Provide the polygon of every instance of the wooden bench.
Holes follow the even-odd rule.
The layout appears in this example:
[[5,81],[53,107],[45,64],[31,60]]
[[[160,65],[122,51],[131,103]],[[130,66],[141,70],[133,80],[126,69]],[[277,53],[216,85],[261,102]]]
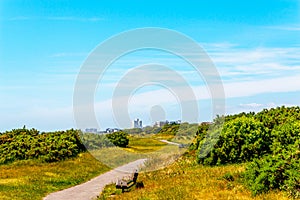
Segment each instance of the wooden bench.
[[137,180],[138,174],[137,170],[131,175],[133,176],[128,177],[124,177],[120,180],[119,178],[116,183],[116,188],[118,189],[122,189],[122,193],[126,190],[130,189],[133,185],[135,185]]

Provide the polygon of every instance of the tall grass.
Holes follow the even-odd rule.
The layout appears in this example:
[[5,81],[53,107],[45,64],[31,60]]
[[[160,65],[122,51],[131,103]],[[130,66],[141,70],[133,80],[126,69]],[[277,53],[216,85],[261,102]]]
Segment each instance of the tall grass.
[[149,199],[153,200],[160,199],[176,199],[180,200],[185,199],[252,199],[263,199],[288,199],[283,192],[272,191],[268,193],[254,197],[251,196],[251,192],[243,185],[242,180],[243,182],[242,174],[245,169],[245,164],[235,165],[230,165],[214,167],[205,166],[196,164],[192,158],[182,157],[179,160],[168,167],[160,170],[140,174],[137,180],[143,182],[145,187],[140,189],[133,188],[130,192],[126,192],[122,194],[116,190],[114,185],[108,185],[99,199]]

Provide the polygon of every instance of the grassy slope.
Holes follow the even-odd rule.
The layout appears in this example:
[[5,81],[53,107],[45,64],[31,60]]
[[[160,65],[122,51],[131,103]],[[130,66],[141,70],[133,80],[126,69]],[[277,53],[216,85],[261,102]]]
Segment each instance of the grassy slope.
[[[18,161],[5,165],[0,165],[0,199],[23,199],[41,199],[49,193],[67,188],[86,181],[104,172],[110,170],[106,166],[100,163],[92,156],[88,153],[82,153],[77,158],[69,159],[64,161],[52,163],[43,163],[37,160]],[[127,151],[137,153],[146,153],[155,151],[166,145],[165,143],[149,138],[130,137],[130,144],[126,151],[119,149],[118,153],[114,153],[114,156],[120,156],[123,158],[118,165],[124,164],[129,162],[130,158],[125,156]],[[109,148],[107,149],[103,149],[100,153],[112,160],[112,153],[114,148]],[[140,157],[131,156],[133,161]]]
[[138,159],[145,158],[151,154],[156,152],[165,146],[166,146],[166,144],[157,140],[154,139],[135,136],[130,136],[129,139],[129,143],[128,147],[125,148],[115,147],[104,148],[96,150],[91,151],[91,154],[103,163],[113,168],[126,164],[132,161],[134,161]]
[[5,165],[0,165],[0,199],[5,199],[9,200],[16,199],[24,200],[29,199],[41,199],[49,193],[70,187],[86,181],[110,169],[100,163],[87,153],[82,153],[76,158],[54,163],[42,163],[36,160],[20,161]]
[[126,150],[131,152],[144,153],[148,153],[160,150],[160,149],[166,145],[167,144],[156,139],[150,138],[146,138],[135,136],[131,136],[129,142],[128,148]]
[[[273,192],[254,197],[256,198],[251,197],[251,193],[242,183],[241,173],[244,171],[244,165],[231,165],[215,167],[204,166],[194,163],[193,158],[180,158],[178,162],[174,163],[167,168],[157,171],[140,174],[138,180],[144,183],[145,187],[141,189],[132,189],[132,191],[121,194],[119,190],[116,190],[114,185],[107,186],[100,199],[176,199],[244,199],[288,199],[283,192],[271,191]],[[222,178],[226,173],[232,174],[234,178],[234,181],[229,181]]]

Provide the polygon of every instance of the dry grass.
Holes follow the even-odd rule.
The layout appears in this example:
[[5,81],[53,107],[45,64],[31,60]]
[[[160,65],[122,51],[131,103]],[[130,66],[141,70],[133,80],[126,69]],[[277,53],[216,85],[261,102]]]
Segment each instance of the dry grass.
[[70,187],[88,180],[104,172],[109,170],[109,168],[100,163],[87,153],[82,153],[76,158],[54,163],[42,163],[36,160],[19,161],[6,165],[0,165],[0,200],[12,200],[41,199],[49,193]]
[[[172,145],[168,145],[165,143],[153,138],[137,136],[131,136],[129,142],[128,148],[109,147],[91,151],[91,154],[101,162],[106,165],[112,167],[110,168],[115,168],[133,161],[146,158],[150,161],[157,160],[157,158],[162,158],[170,156],[175,154],[179,154],[185,149],[179,149],[178,146]],[[154,162],[158,163],[157,161]]]
[[147,137],[130,136],[129,144],[128,148],[126,148],[127,151],[139,153],[148,153],[152,152],[157,151],[166,146],[166,143],[159,141],[159,140]]
[[[107,187],[100,199],[155,199],[176,199],[180,200],[185,199],[217,199],[215,200],[224,199],[255,199],[259,200],[264,199],[268,199],[272,200],[279,199],[288,199],[283,192],[273,191],[272,192],[255,197],[251,197],[251,192],[241,183],[242,179],[240,176],[244,170],[244,165],[233,165],[214,167],[203,166],[197,164],[190,158],[180,158],[177,162],[162,170],[144,173],[140,174],[138,180],[144,183],[145,187],[141,189],[137,189],[133,188],[132,191],[122,194],[114,188],[114,184]],[[233,174],[234,181],[228,181],[222,177],[227,173]],[[112,198],[111,194],[115,194]]]

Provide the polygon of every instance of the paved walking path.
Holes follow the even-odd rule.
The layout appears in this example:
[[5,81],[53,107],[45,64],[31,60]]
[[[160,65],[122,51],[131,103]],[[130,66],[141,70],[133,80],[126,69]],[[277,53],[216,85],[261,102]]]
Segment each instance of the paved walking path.
[[178,143],[172,142],[165,140],[160,140],[160,141],[168,144],[180,146],[180,144]]
[[49,194],[49,195],[42,199],[47,200],[87,200],[96,199],[97,197],[107,184],[115,183],[118,178],[122,178],[124,176],[131,174],[137,169],[143,165],[146,160],[147,159],[140,159],[135,161],[134,161],[120,167],[114,169],[90,180],[90,181],[84,183],[64,190]]

